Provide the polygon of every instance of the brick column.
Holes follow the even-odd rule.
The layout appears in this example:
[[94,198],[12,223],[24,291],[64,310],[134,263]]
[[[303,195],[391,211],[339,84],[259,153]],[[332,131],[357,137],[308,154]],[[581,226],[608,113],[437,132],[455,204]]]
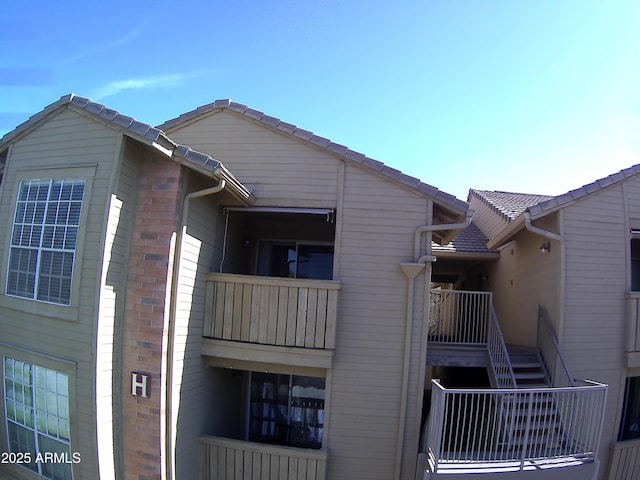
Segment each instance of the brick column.
[[[123,327],[122,396],[122,433],[120,450],[124,471],[124,478],[128,480],[159,480],[162,475],[162,436],[165,418],[162,377],[166,354],[168,312],[168,299],[170,294],[175,235],[179,229],[182,198],[182,167],[171,160],[144,158],[140,165],[138,190],[128,265],[125,322]],[[142,397],[142,388],[137,389],[137,396],[132,396],[132,372],[139,372],[148,376],[147,398]]]

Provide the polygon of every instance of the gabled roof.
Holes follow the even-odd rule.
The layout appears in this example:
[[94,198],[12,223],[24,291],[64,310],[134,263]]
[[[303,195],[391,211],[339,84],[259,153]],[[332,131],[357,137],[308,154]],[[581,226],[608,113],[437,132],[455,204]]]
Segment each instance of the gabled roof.
[[200,107],[165,122],[157,127],[163,130],[170,131],[205,115],[226,109],[260,123],[270,128],[321,148],[364,167],[372,170],[421,193],[430,196],[434,201],[438,205],[452,211],[452,218],[463,218],[468,208],[468,204],[452,195],[442,191],[431,185],[424,183],[419,179],[405,174],[398,170],[388,166],[381,162],[354,151],[345,146],[333,142],[329,139],[316,135],[312,132],[305,130],[242,104],[226,99],[221,99]]
[[511,192],[478,190],[472,189],[469,192],[469,200],[472,195],[478,198],[509,223],[523,213],[527,208],[553,198],[552,196],[547,195],[527,194]]
[[516,218],[512,219],[512,223],[501,232],[494,238],[489,241],[488,245],[493,248],[503,244],[513,238],[515,234],[527,225],[527,217],[531,220],[538,219],[568,206],[580,200],[589,196],[594,195],[606,189],[619,184],[639,174],[640,174],[640,164],[637,164],[568,192],[557,196],[547,198],[529,206],[522,211]]
[[640,164],[637,164],[578,188],[561,195],[550,198],[528,208],[529,212],[533,218],[538,218],[564,207],[587,196],[595,194],[607,188],[618,184],[636,175],[640,174]]
[[241,184],[221,162],[206,154],[193,150],[188,146],[179,144],[171,140],[163,131],[148,124],[138,121],[132,117],[124,115],[103,105],[73,94],[69,94],[52,103],[7,134],[0,139],[0,153],[7,149],[10,143],[27,134],[48,118],[64,108],[69,108],[93,118],[121,132],[129,137],[155,149],[162,154],[191,169],[206,175],[226,180],[232,194],[241,201],[246,202],[251,200],[251,194],[248,189]]
[[487,248],[488,239],[480,229],[473,222],[466,228],[459,231],[455,238],[445,245],[439,245],[434,242],[432,244],[432,252],[436,255],[444,253],[462,253],[485,254],[497,254],[499,251]]

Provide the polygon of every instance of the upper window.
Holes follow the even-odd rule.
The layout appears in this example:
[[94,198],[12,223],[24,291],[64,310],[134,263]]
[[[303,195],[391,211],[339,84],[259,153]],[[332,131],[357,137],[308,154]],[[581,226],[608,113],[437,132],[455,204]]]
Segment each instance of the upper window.
[[632,230],[631,249],[631,291],[640,291],[640,236],[638,236],[639,232],[635,230]]
[[44,453],[54,454],[58,458],[70,459],[69,387],[67,374],[50,369],[20,361],[10,357],[4,357],[4,398],[6,417],[6,427],[9,452],[23,454],[21,465],[28,468],[46,478],[54,480],[72,480],[72,465],[68,461],[52,462],[42,461]]
[[334,249],[333,245],[319,244],[293,243],[261,242],[258,254],[258,275],[281,277],[317,279],[331,280],[333,275],[333,267]]
[[9,295],[65,305],[70,305],[72,272],[85,183],[82,179],[64,179],[62,180],[33,180],[21,182],[17,199],[12,231],[6,292]]

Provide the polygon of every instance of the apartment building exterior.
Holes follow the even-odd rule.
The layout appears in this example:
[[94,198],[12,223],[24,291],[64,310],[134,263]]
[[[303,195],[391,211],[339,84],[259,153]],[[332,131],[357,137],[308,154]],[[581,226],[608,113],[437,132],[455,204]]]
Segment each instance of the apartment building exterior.
[[428,313],[426,291],[431,279],[432,241],[445,246],[465,223],[468,204],[379,162],[292,125],[230,101],[217,101],[155,128],[85,98],[69,95],[55,102],[1,139],[0,223],[7,226],[0,238],[0,351],[4,365],[1,449],[10,461],[0,464],[0,473],[7,478],[206,479],[226,478],[413,479],[422,474],[418,455],[423,406]]

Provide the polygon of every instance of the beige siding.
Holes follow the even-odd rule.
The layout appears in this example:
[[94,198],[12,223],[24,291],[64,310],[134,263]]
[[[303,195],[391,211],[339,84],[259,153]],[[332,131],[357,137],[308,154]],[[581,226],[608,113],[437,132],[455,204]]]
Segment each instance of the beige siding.
[[[266,128],[231,112],[222,112],[201,119],[169,133],[173,139],[209,154],[223,162],[241,181],[253,188],[258,205],[340,208],[339,199],[343,194],[344,206],[338,212],[338,263],[337,280],[341,281],[334,362],[327,383],[326,447],[329,451],[327,477],[372,480],[393,478],[395,464],[402,384],[407,293],[407,279],[400,269],[400,263],[412,261],[415,228],[426,224],[428,203],[425,197],[351,164],[346,163],[343,192],[340,179],[341,160],[319,149]],[[410,348],[409,381],[402,478],[412,478],[416,461],[423,379],[418,377],[424,359],[420,359],[423,278],[417,280],[415,320]],[[236,262],[236,252],[231,251],[224,271],[232,271]]]
[[[417,227],[426,223],[426,199],[407,193],[372,175],[348,166],[345,173],[343,223],[340,265],[341,292],[336,340],[337,344],[331,390],[331,412],[329,430],[330,459],[328,464],[329,478],[372,479],[387,479],[393,477],[400,406],[407,291],[407,280],[399,268],[400,262],[412,261],[413,235]],[[406,444],[403,465],[403,478],[407,478],[415,463],[417,448],[412,442],[420,419],[415,417],[416,388],[422,388],[422,382],[417,378],[420,344],[420,324],[416,320],[413,335],[407,416]]]
[[506,218],[477,197],[478,196],[471,194],[469,201],[469,210],[474,211],[472,219],[489,240],[494,237],[506,227],[509,223]]
[[239,180],[252,189],[258,200],[257,205],[284,206],[335,207],[337,176],[339,162],[325,153],[282,135],[271,131],[231,112],[221,112],[207,117],[169,133],[171,138],[206,153],[223,162]]
[[[0,204],[0,225],[10,225],[17,186],[16,176],[21,169],[57,169],[77,165],[92,165],[96,175],[87,181],[88,188],[85,194],[84,241],[77,249],[73,283],[78,290],[78,304],[67,307],[50,306],[43,303],[6,297],[0,293],[0,328],[3,341],[18,347],[44,353],[76,363],[76,376],[70,380],[75,383],[75,415],[72,420],[71,450],[81,452],[82,462],[74,466],[75,478],[97,478],[95,407],[95,328],[97,307],[96,303],[101,263],[100,259],[103,245],[105,214],[109,200],[111,173],[118,143],[118,134],[73,112],[66,110],[15,143],[4,175],[2,197]],[[6,271],[8,233],[6,229],[0,237],[0,245],[2,272]],[[5,273],[0,276],[0,292],[5,290]],[[8,304],[17,309],[7,309]],[[55,318],[62,315],[66,320]]]
[[[224,433],[230,419],[238,418],[237,405],[225,409],[225,389],[230,379],[218,371],[206,366],[201,356],[201,346],[204,316],[206,275],[210,272],[213,264],[218,265],[222,254],[222,238],[224,218],[211,212],[218,212],[226,197],[224,193],[192,200],[189,206],[187,222],[188,227],[183,242],[177,298],[173,364],[174,373],[173,384],[173,420],[175,440],[175,461],[177,478],[190,478],[198,461],[198,436],[207,433]],[[201,183],[192,178],[188,186],[189,192],[211,186],[213,182]]]
[[[564,228],[566,255],[566,279],[565,314],[562,346],[575,376],[588,378],[609,384],[609,392],[602,441],[601,458],[602,465],[608,465],[609,446],[616,438],[620,420],[620,411],[624,386],[621,380],[624,364],[625,291],[628,287],[627,270],[629,236],[627,230],[628,221],[625,217],[623,189],[620,185],[601,192],[565,209],[564,216]],[[630,202],[628,215],[640,218],[640,203]],[[628,191],[640,189],[640,184],[636,179],[624,187]],[[606,469],[602,467],[600,478],[604,475]]]
[[[115,193],[111,197],[110,207],[107,214],[105,241],[105,251],[102,268],[102,279],[100,289],[100,301],[96,334],[96,381],[98,386],[96,402],[100,475],[109,475],[114,471],[117,476],[118,456],[118,436],[122,423],[118,409],[113,410],[113,405],[120,403],[122,369],[120,364],[122,331],[124,320],[124,304],[126,292],[126,273],[128,254],[130,249],[132,221],[134,211],[138,176],[138,161],[142,152],[125,139],[124,152],[120,167],[114,166]],[[100,388],[100,385],[111,385],[111,388]]]

